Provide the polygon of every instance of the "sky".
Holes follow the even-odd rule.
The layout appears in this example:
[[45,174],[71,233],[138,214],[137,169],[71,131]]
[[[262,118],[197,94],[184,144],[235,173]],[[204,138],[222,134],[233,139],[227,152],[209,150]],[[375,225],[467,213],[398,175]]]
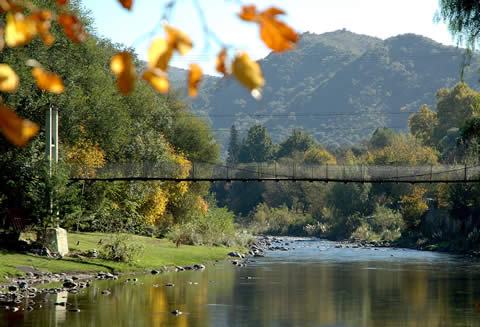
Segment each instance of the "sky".
[[[189,64],[194,62],[200,64],[206,73],[214,74],[215,57],[223,44],[231,46],[230,57],[235,50],[247,51],[252,58],[257,59],[265,57],[270,51],[264,46],[259,37],[259,28],[254,24],[240,21],[237,16],[242,4],[256,4],[259,11],[275,5],[287,13],[280,18],[300,33],[310,32],[319,34],[345,28],[351,32],[373,36],[385,39],[399,34],[412,33],[423,35],[443,44],[456,45],[444,23],[434,23],[434,17],[438,7],[438,0],[277,0],[254,0],[247,2],[239,0],[177,0],[174,8],[169,13],[165,6],[168,0],[135,0],[131,11],[124,10],[116,0],[83,0],[84,6],[90,11],[95,22],[96,32],[100,35],[135,49],[140,58],[145,59],[150,40],[155,36],[163,36],[162,20],[166,19],[169,24],[180,29],[188,34],[194,42],[194,49],[184,57],[176,56],[171,64],[178,67],[187,68]],[[205,22],[212,34],[204,33]]]

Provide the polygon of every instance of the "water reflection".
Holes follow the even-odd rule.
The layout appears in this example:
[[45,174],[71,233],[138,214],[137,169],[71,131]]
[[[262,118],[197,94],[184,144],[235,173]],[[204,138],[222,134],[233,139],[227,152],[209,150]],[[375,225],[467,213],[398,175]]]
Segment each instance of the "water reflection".
[[[13,312],[0,311],[0,326],[8,321],[8,326],[202,326],[471,326],[480,325],[480,313],[475,313],[475,301],[480,302],[479,265],[455,256],[423,252],[388,249],[375,250],[355,249],[335,249],[335,243],[316,241],[312,242],[296,242],[296,251],[271,253],[266,257],[243,268],[238,268],[228,263],[208,266],[205,271],[191,271],[144,277],[137,283],[121,281],[102,281],[78,294],[64,294],[59,297],[68,296],[68,303],[81,309],[80,313],[71,312],[62,307],[54,306],[54,301],[61,302],[67,299],[51,298],[43,308],[28,312]],[[176,309],[182,311],[182,316],[169,313]],[[106,289],[112,290],[110,295],[104,295],[100,292]],[[175,287],[166,287],[165,283],[174,283]]]

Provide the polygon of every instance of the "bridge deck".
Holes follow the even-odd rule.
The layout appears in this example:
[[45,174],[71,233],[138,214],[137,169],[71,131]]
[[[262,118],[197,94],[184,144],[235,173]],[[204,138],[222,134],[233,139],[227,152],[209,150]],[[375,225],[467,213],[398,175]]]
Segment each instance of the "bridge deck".
[[264,182],[271,181],[316,182],[373,183],[467,183],[480,182],[480,165],[447,165],[425,166],[331,165],[300,165],[292,163],[267,163],[241,164],[233,166],[207,163],[191,163],[188,176],[182,175],[180,167],[171,163],[114,163],[87,173],[81,169],[73,169],[71,181],[85,180],[92,181],[149,181],[153,180],[168,181],[186,181],[197,182],[206,181],[210,182],[221,181],[241,181],[245,182],[254,181]]

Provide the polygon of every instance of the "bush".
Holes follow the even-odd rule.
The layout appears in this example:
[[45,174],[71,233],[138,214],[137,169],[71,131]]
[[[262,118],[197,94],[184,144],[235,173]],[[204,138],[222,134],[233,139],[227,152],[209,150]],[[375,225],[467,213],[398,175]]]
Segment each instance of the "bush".
[[250,215],[250,222],[249,229],[253,232],[257,234],[286,235],[308,235],[307,231],[304,227],[315,223],[311,216],[307,214],[298,213],[294,210],[291,210],[285,205],[275,208],[271,208],[266,204],[263,203],[258,205]]
[[239,246],[246,246],[251,236],[242,232],[237,232],[234,223],[234,213],[225,208],[220,208],[210,203],[207,214],[198,216],[188,222],[174,225],[166,237],[178,245],[182,244],[193,245],[212,245]]
[[113,261],[131,263],[135,261],[142,253],[144,249],[143,245],[139,245],[132,241],[132,237],[127,234],[115,234],[108,239],[105,244],[100,251],[100,258]]

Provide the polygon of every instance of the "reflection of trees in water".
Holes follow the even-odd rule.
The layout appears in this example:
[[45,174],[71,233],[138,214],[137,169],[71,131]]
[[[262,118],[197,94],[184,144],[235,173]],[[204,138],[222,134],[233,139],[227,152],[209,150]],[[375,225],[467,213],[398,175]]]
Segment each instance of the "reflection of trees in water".
[[[469,317],[463,312],[458,312],[459,303],[454,301],[459,290],[459,286],[455,280],[447,280],[432,283],[432,272],[416,265],[406,266],[406,270],[370,269],[363,263],[343,263],[342,265],[332,266],[314,264],[308,265],[279,264],[272,266],[272,270],[258,269],[255,276],[259,279],[250,280],[246,283],[236,283],[232,296],[236,304],[241,304],[247,308],[231,308],[228,321],[241,321],[247,318],[253,325],[304,326],[331,325],[374,326],[397,326],[400,322],[406,326],[445,326],[464,321],[472,324],[475,317]],[[467,283],[460,289],[471,295],[463,297],[461,307],[473,308],[475,300],[472,296],[472,285]]]

